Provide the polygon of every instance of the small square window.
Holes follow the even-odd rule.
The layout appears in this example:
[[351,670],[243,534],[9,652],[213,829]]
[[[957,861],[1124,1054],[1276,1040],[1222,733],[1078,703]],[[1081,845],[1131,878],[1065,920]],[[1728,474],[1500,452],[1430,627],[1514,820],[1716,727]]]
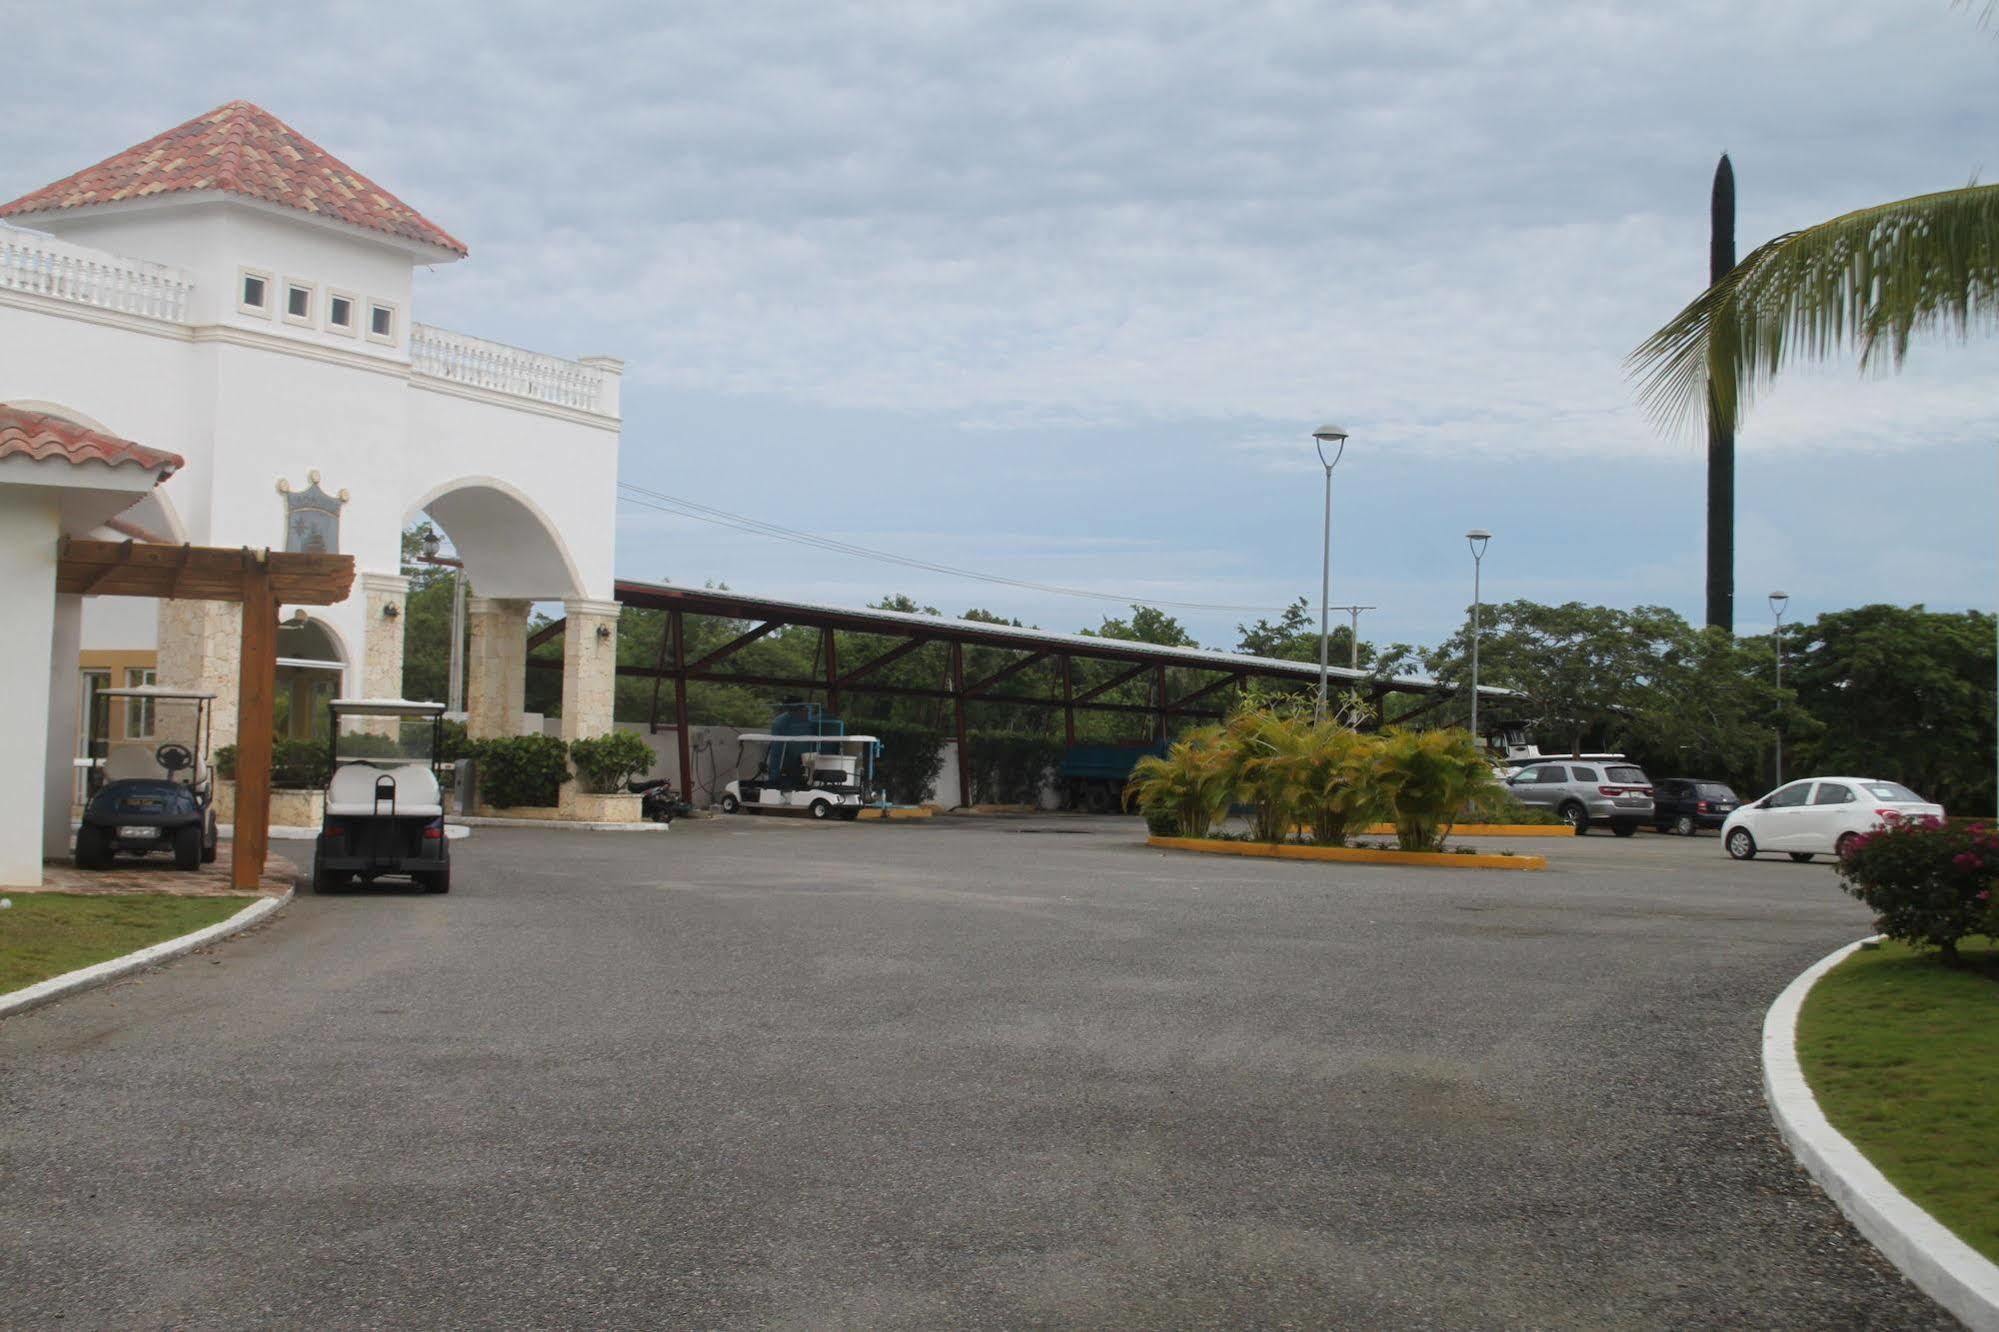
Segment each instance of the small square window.
[[245,313],[266,316],[270,313],[270,295],[271,279],[268,274],[246,269],[241,271],[239,282],[239,309]]
[[395,337],[395,309],[392,305],[373,303],[370,310],[369,331],[370,338],[378,341],[391,342]]
[[354,297],[339,293],[330,293],[327,306],[327,325],[330,330],[351,334],[355,328]]
[[314,289],[311,285],[292,282],[287,282],[286,287],[285,317],[288,322],[301,323],[310,323],[312,318]]

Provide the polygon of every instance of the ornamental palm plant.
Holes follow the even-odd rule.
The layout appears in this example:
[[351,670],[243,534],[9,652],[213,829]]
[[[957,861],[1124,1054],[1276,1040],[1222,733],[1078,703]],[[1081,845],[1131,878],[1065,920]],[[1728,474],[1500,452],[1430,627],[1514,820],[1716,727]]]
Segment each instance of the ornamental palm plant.
[[1154,832],[1166,826],[1181,837],[1203,838],[1227,809],[1232,788],[1232,765],[1219,726],[1198,728],[1170,746],[1165,756],[1147,755],[1137,761],[1126,789],[1126,798],[1137,802]]
[[1308,721],[1270,711],[1242,709],[1225,722],[1224,739],[1229,750],[1234,799],[1251,807],[1251,837],[1258,842],[1284,842],[1298,823],[1303,789],[1301,779],[1313,727]]
[[1376,820],[1383,811],[1382,793],[1373,769],[1377,741],[1346,726],[1330,722],[1313,728],[1299,766],[1299,802],[1302,819],[1309,828],[1315,846],[1343,846],[1355,832]]
[[1373,771],[1403,851],[1431,851],[1440,849],[1460,810],[1489,794],[1497,782],[1470,733],[1460,728],[1420,731],[1390,726],[1381,733]]

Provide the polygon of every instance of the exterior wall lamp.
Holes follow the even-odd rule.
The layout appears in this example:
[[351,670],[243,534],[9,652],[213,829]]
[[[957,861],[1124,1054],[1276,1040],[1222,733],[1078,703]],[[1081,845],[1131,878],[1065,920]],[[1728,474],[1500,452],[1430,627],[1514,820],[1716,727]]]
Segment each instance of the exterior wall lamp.
[[384,605],[382,614],[384,618],[392,620],[396,619],[400,616],[400,611],[398,605],[392,601]]
[[609,626],[601,624],[596,627],[596,635],[599,640],[608,640],[611,636],[611,630]]

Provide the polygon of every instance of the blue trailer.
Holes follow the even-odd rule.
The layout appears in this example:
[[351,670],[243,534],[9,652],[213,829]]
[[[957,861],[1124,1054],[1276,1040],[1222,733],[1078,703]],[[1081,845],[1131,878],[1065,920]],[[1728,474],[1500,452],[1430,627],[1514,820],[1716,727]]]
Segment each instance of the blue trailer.
[[1069,746],[1057,770],[1058,781],[1067,808],[1097,813],[1115,812],[1124,808],[1123,793],[1136,762],[1145,755],[1164,755],[1166,748],[1165,741],[1146,744],[1085,744]]

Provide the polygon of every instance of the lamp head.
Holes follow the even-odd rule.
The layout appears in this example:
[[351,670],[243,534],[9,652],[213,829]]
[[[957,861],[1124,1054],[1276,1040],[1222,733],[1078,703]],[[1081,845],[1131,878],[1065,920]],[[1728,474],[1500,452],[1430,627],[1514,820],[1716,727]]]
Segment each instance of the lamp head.
[[1485,529],[1474,528],[1465,534],[1468,544],[1476,558],[1482,558],[1487,544],[1493,535]]
[[1341,442],[1349,438],[1349,432],[1341,426],[1330,424],[1323,424],[1313,432],[1313,437],[1322,443],[1329,442]]
[[1781,617],[1786,608],[1789,598],[1787,593],[1780,591],[1772,591],[1768,597],[1769,604],[1774,614]]
[[426,528],[422,541],[422,547],[424,556],[429,559],[435,559],[439,552],[441,544],[440,538],[435,528]]

